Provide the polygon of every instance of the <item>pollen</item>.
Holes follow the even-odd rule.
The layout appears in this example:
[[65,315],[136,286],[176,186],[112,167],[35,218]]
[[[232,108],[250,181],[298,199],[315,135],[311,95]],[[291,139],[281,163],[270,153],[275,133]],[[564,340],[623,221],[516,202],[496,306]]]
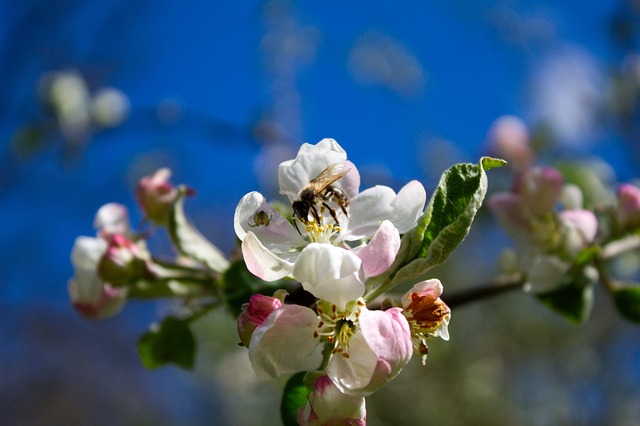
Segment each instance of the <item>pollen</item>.
[[306,224],[305,229],[308,235],[311,242],[326,243],[331,242],[331,238],[336,234],[340,232],[341,230],[340,226],[336,224],[324,224],[313,221]]

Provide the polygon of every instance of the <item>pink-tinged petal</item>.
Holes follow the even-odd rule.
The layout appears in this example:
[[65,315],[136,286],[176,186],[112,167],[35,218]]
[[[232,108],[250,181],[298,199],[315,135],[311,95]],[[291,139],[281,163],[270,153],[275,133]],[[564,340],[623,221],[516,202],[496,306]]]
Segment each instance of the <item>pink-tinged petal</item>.
[[320,366],[322,359],[322,346],[318,344],[319,340],[315,333],[318,323],[318,318],[314,310],[298,305],[283,305],[283,307],[272,312],[261,326],[255,329],[249,344],[249,357],[258,378],[276,378],[284,374],[315,369]]
[[293,269],[293,277],[301,282],[304,289],[319,298],[334,304],[340,309],[344,309],[347,303],[361,297],[364,293],[363,273],[361,269],[361,261],[356,255],[349,251],[329,244],[313,243],[305,247],[298,258]]
[[380,226],[369,243],[361,248],[354,249],[353,252],[361,259],[365,277],[370,277],[378,275],[386,271],[393,262],[398,252],[400,245],[400,236],[398,231],[394,225],[388,221],[384,221]]
[[94,226],[98,231],[98,235],[99,235],[105,238],[115,234],[122,234],[127,235],[131,233],[131,229],[128,210],[124,205],[116,203],[108,203],[101,207],[96,214],[94,221]]
[[122,310],[125,304],[128,291],[124,288],[116,288],[106,284],[101,284],[99,296],[94,300],[83,300],[76,295],[79,293],[78,289],[79,283],[75,280],[69,280],[68,290],[71,297],[73,308],[84,317],[88,319],[105,319],[116,315]]
[[384,186],[375,186],[360,193],[352,199],[349,210],[350,216],[350,221],[345,221],[341,223],[343,230],[340,234],[339,240],[353,241],[372,236],[378,228],[382,221],[387,220],[391,221],[401,234],[405,233],[414,227],[424,208],[426,200],[426,192],[421,184],[417,181],[413,181],[405,185],[397,195],[391,188]]
[[640,226],[640,188],[630,184],[623,184],[618,188],[617,199],[617,209],[616,211],[619,224],[623,227],[634,228]]
[[588,210],[565,210],[558,215],[565,229],[565,248],[571,253],[575,255],[582,249],[589,244],[593,242],[596,236],[598,227],[598,222],[594,213]]
[[328,376],[322,376],[315,381],[314,389],[309,396],[309,401],[305,407],[300,409],[297,418],[299,425],[304,426],[366,426],[366,416],[365,399],[362,397],[354,397],[341,393]]
[[344,190],[348,197],[352,197],[357,193],[359,184],[359,175],[355,166],[351,163],[346,161],[347,157],[346,153],[334,139],[323,139],[315,145],[307,144],[302,145],[295,159],[281,163],[278,170],[278,174],[280,189],[280,193],[287,196],[292,202],[296,199],[301,189],[308,185],[311,180],[315,178],[326,168],[331,165],[338,163],[344,163],[345,170],[350,169],[348,173],[349,177],[345,176],[336,182],[334,186]]
[[245,195],[240,201],[235,211],[234,218],[234,227],[236,234],[241,241],[248,232],[252,232],[261,242],[265,246],[270,249],[275,250],[287,251],[293,247],[297,247],[305,244],[305,242],[293,225],[267,202],[264,196],[257,192],[252,192]]
[[253,232],[247,232],[241,246],[244,260],[249,271],[258,277],[266,281],[274,281],[289,275],[292,272],[296,253],[291,253],[287,255],[278,256],[263,245]]
[[565,210],[558,215],[562,223],[566,226],[574,228],[578,231],[585,244],[592,243],[596,236],[598,227],[598,222],[594,213],[588,210]]
[[367,396],[395,377],[409,361],[413,353],[413,345],[409,325],[400,308],[392,308],[385,311],[373,311],[363,308],[360,312],[359,321],[360,329],[349,341],[348,358],[340,355],[334,355],[327,368],[327,373],[334,383],[343,393],[353,396]]

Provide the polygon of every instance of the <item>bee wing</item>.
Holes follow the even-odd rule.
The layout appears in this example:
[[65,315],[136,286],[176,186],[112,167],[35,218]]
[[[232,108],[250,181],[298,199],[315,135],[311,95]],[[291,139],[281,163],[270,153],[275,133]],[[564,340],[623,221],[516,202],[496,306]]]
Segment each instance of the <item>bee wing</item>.
[[343,161],[330,165],[326,168],[316,177],[310,181],[310,185],[312,185],[316,192],[320,192],[339,179],[348,173],[350,169],[344,170],[345,165]]

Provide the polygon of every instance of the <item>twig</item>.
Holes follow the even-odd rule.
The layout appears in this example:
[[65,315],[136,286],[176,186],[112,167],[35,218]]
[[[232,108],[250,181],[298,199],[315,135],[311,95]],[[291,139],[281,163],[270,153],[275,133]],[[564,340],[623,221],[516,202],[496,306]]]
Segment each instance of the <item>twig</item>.
[[482,286],[460,291],[449,296],[442,297],[449,308],[457,307],[476,301],[481,300],[499,295],[515,289],[521,289],[524,283],[521,276],[499,280]]

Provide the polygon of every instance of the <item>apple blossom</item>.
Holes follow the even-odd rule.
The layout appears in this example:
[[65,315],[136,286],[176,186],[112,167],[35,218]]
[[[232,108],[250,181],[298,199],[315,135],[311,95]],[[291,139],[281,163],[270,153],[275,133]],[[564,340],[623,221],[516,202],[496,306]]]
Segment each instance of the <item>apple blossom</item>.
[[107,243],[103,239],[88,237],[77,237],[71,255],[71,259],[75,272],[74,278],[69,281],[68,289],[73,307],[81,314],[87,318],[94,319],[109,317],[115,315],[120,312],[126,300],[127,288],[116,288],[105,282],[98,276],[97,271],[98,263],[107,248]]
[[[242,198],[235,211],[234,226],[237,236],[242,242],[242,253],[248,268],[253,274],[267,281],[273,281],[292,274],[299,256],[310,243],[327,243],[346,248],[356,245],[355,250],[365,263],[365,275],[372,276],[385,271],[395,258],[400,245],[400,236],[414,227],[424,208],[427,193],[418,181],[411,181],[397,193],[388,187],[378,186],[359,192],[360,177],[355,165],[347,160],[346,153],[334,139],[324,139],[315,145],[303,144],[295,159],[282,162],[279,167],[280,194],[286,195],[291,203],[298,201],[301,190],[329,166],[340,163],[346,174],[331,185],[346,196],[348,203],[345,207],[349,217],[338,206],[330,206],[331,200],[321,199],[327,205],[317,208],[320,220],[294,217],[292,221],[299,221],[305,232],[301,236],[298,226],[290,221],[266,201],[265,197],[257,192],[251,192]],[[372,247],[367,249],[367,240]],[[269,218],[259,221],[255,218]]]
[[416,284],[408,291],[402,297],[403,314],[407,317],[411,330],[415,353],[422,357],[422,364],[426,363],[426,358],[428,350],[427,344],[427,340],[429,336],[440,337],[444,340],[449,340],[448,326],[451,316],[451,311],[440,297],[443,291],[443,287],[441,283],[438,279],[431,279]]
[[99,275],[98,271],[101,260],[109,248],[109,241],[119,241],[124,244],[125,236],[131,234],[128,211],[125,206],[115,203],[108,203],[99,208],[94,219],[94,225],[97,230],[97,237],[91,237],[81,236],[76,239],[71,255],[71,261],[74,267],[74,277],[69,281],[68,289],[72,304],[76,310],[84,316],[90,318],[102,318],[115,315],[121,310],[126,300],[128,290],[124,288],[118,288],[107,282]]
[[254,331],[249,344],[249,356],[257,376],[265,378],[300,371],[307,371],[319,368],[322,360],[322,347],[326,345],[330,356],[326,368],[326,373],[341,392],[354,396],[366,396],[396,376],[411,358],[412,346],[409,324],[399,308],[392,308],[385,311],[372,311],[367,309],[363,300],[364,290],[362,260],[352,252],[329,244],[312,243],[301,253],[293,273],[301,283],[304,289],[318,298],[316,311],[307,307],[295,305],[285,305],[274,310]]

